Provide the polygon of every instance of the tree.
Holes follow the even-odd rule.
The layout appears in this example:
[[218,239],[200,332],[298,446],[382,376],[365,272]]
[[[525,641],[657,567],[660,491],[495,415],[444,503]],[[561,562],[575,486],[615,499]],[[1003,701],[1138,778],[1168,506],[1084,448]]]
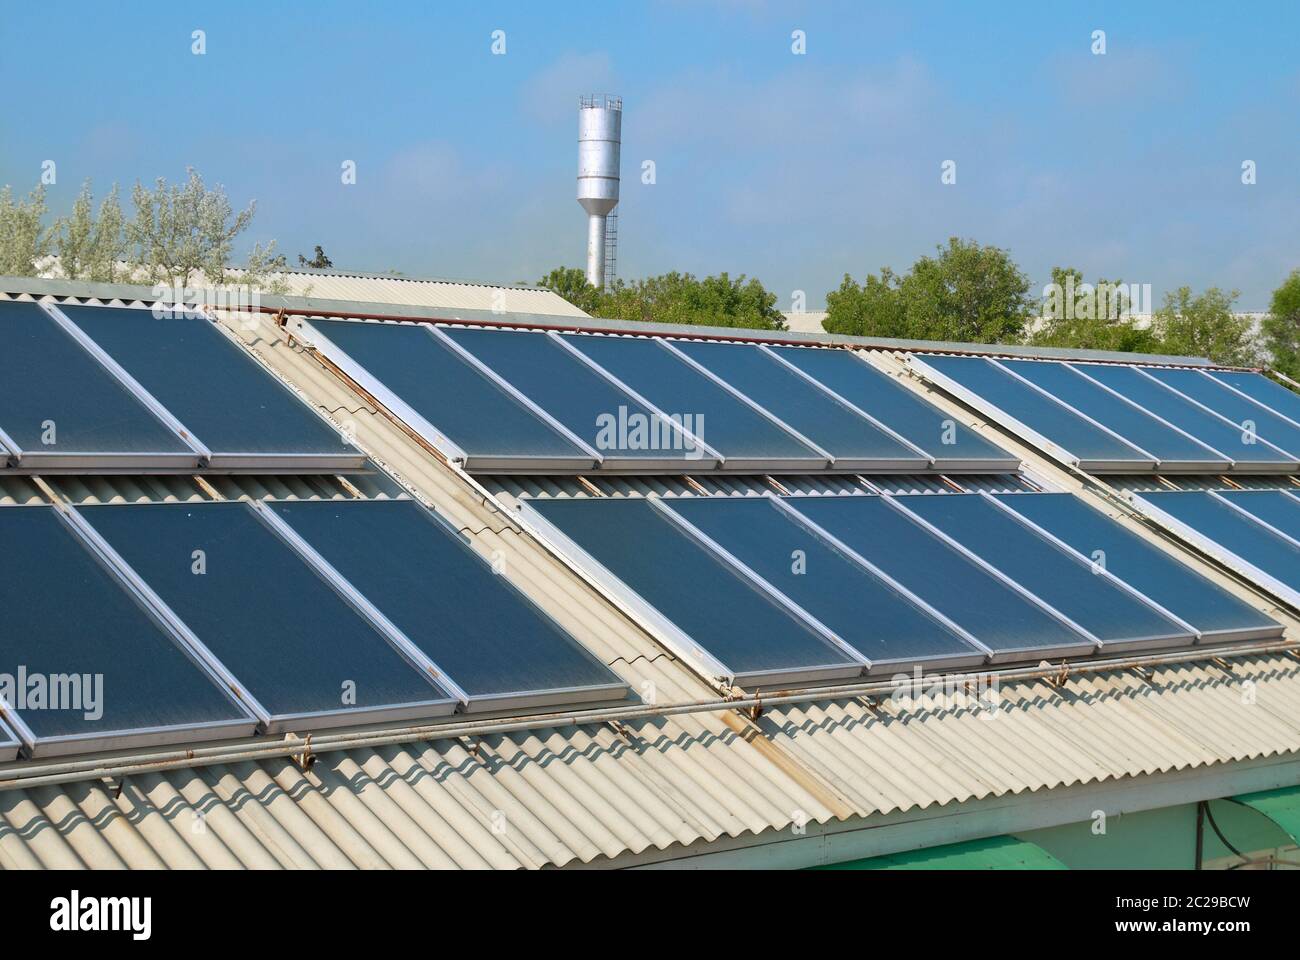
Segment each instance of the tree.
[[569,267],[556,267],[538,281],[538,286],[551,290],[587,314],[596,316],[599,312],[603,294],[587,281],[585,273],[582,269]]
[[1161,352],[1207,358],[1223,365],[1251,365],[1257,358],[1248,318],[1235,316],[1233,309],[1239,291],[1225,292],[1213,286],[1193,297],[1190,287],[1184,286],[1165,295],[1164,304],[1153,317],[1153,328],[1161,343]]
[[[198,172],[188,167],[186,184],[169,186],[164,178],[157,178],[152,192],[137,182],[131,194],[136,216],[125,229],[130,265],[151,282],[185,287],[200,274],[211,284],[223,283],[231,256],[234,238],[248,226],[255,212],[255,201],[236,215],[222,187],[207,190]],[[259,251],[259,261],[270,259],[269,251]]]
[[903,338],[908,336],[907,319],[900,288],[901,279],[889,268],[884,266],[879,275],[869,275],[861,286],[846,273],[840,288],[827,294],[827,317],[823,324],[824,329],[832,333],[858,336]]
[[54,227],[54,247],[59,257],[60,267],[65,278],[107,282],[116,279],[118,261],[125,256],[124,220],[116,183],[100,205],[98,215],[94,215],[91,181],[87,178],[74,204],[71,215],[57,220]]
[[1029,342],[1041,346],[1135,352],[1161,352],[1159,340],[1153,328],[1138,328],[1131,321],[1129,295],[1122,281],[1099,280],[1094,284],[1086,284],[1081,271],[1073,268],[1054,267],[1052,271],[1052,282],[1045,292],[1042,314],[1043,322],[1029,337]]
[[0,192],[0,276],[36,276],[41,260],[49,254],[52,244],[52,233],[42,225],[46,210],[44,185],[38,185],[25,200],[14,201],[10,186],[6,185]]
[[828,315],[825,327],[832,332],[983,343],[1018,342],[1035,306],[1028,279],[1003,249],[953,237],[946,246],[937,247],[937,257],[920,257],[908,273],[898,278],[888,267],[877,276],[869,276],[861,287],[848,276],[838,290],[827,295]]
[[1293,271],[1272,295],[1270,309],[1262,324],[1264,346],[1271,358],[1271,365],[1277,370],[1294,379],[1300,379],[1300,269]]
[[333,261],[325,254],[321,245],[315,245],[313,258],[309,260],[301,254],[298,255],[298,262],[300,266],[315,269],[327,269],[333,267]]
[[777,295],[766,290],[758,280],[741,275],[733,279],[727,273],[699,278],[691,274],[674,272],[626,283],[619,281],[610,292],[598,290],[588,283],[582,270],[562,267],[552,270],[538,284],[552,290],[587,313],[607,318],[635,321],[780,330],[785,328],[784,317],[776,307]]

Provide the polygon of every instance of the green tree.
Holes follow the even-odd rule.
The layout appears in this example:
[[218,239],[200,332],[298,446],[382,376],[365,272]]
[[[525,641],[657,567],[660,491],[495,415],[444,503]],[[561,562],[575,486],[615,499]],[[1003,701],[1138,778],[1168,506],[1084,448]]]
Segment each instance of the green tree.
[[845,335],[894,338],[903,338],[909,335],[906,314],[900,288],[900,279],[889,267],[883,267],[879,275],[869,274],[861,286],[846,273],[839,289],[826,294],[827,315],[822,327],[828,332]]
[[1291,273],[1272,295],[1269,312],[1262,324],[1264,346],[1271,358],[1271,365],[1279,371],[1294,379],[1300,379],[1300,268]]
[[314,245],[314,257],[309,259],[300,254],[298,256],[298,262],[300,266],[312,269],[327,269],[333,267],[333,262],[325,253],[321,245]]
[[44,185],[38,185],[25,200],[14,200],[11,188],[7,184],[0,192],[0,276],[35,276],[43,258],[49,255],[52,247],[52,232],[43,226],[46,207]]
[[1233,308],[1239,295],[1238,291],[1225,292],[1214,286],[1194,297],[1190,288],[1185,286],[1166,294],[1162,308],[1153,316],[1153,327],[1163,353],[1205,357],[1223,365],[1248,365],[1257,362],[1257,352],[1252,338],[1249,319],[1235,316]]
[[556,267],[538,281],[538,286],[551,290],[587,314],[598,315],[603,294],[587,281],[585,273],[582,269],[570,267]]
[[937,248],[937,256],[922,256],[905,275],[897,276],[887,267],[877,275],[869,275],[862,286],[846,276],[840,287],[827,295],[828,317],[824,327],[831,332],[890,337],[988,343],[1019,342],[1036,304],[1030,294],[1030,282],[1005,250],[954,237]]
[[[190,167],[184,185],[168,185],[164,178],[158,178],[152,191],[137,182],[131,195],[136,216],[125,228],[130,266],[150,282],[186,286],[201,274],[208,283],[222,283],[231,258],[234,238],[249,226],[255,211],[255,201],[236,215],[222,187],[207,189],[200,175]],[[269,260],[268,252],[258,249],[258,262]]]
[[1094,284],[1086,284],[1081,271],[1073,268],[1055,267],[1052,271],[1052,283],[1045,292],[1041,323],[1028,338],[1030,343],[1041,346],[1135,352],[1160,352],[1161,347],[1154,329],[1134,326],[1129,315],[1130,299],[1122,281],[1099,280]]
[[57,220],[54,227],[54,245],[63,275],[69,279],[110,282],[117,278],[118,263],[125,255],[124,217],[121,208],[116,183],[101,203],[97,215],[94,211],[91,181],[87,178],[74,204],[71,215]]
[[539,285],[552,290],[587,313],[605,318],[662,323],[785,330],[784,316],[776,307],[777,295],[766,290],[758,280],[741,275],[733,279],[726,273],[700,278],[688,273],[673,272],[630,282],[617,282],[610,291],[599,291],[586,282],[584,273],[576,268],[557,268],[541,279]]

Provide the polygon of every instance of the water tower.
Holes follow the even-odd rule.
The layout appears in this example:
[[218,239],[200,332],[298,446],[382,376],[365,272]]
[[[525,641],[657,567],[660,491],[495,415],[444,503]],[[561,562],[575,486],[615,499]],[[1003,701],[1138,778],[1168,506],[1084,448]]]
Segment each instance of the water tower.
[[616,230],[617,216],[612,214],[619,200],[622,100],[617,97],[580,97],[579,112],[579,165],[577,183],[577,199],[588,215],[587,261],[586,274],[588,282],[598,289],[604,289],[613,280],[617,234]]

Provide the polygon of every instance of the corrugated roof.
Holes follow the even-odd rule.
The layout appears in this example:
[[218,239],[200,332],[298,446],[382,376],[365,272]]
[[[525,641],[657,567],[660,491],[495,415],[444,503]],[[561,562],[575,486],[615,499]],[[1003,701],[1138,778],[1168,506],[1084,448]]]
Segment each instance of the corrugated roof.
[[[290,759],[267,759],[0,792],[0,866],[407,866],[530,867],[623,862],[638,855],[695,853],[724,838],[768,838],[799,823],[869,825],[892,812],[938,808],[955,813],[968,801],[1300,754],[1300,660],[1281,653],[1003,684],[999,710],[857,698],[770,706],[756,719],[738,709],[661,717],[326,752],[306,771]],[[504,562],[507,575],[638,691],[660,703],[685,702],[717,693],[555,557],[514,526],[510,514],[345,387],[299,347],[290,345],[268,317],[253,329],[232,325],[257,357],[296,386],[336,422],[354,424],[358,443],[407,490],[452,520],[477,549]],[[59,479],[74,498],[133,500],[207,495],[187,477],[142,481],[137,478]],[[221,495],[355,495],[352,490],[300,486],[306,480],[230,479]],[[0,499],[31,497],[22,478],[7,478]],[[250,590],[277,590],[269,574],[250,578]],[[393,495],[397,490],[377,479],[362,495]],[[1294,639],[1300,626],[1287,611],[1275,610]],[[1195,560],[1202,569],[1241,594],[1243,588]],[[1066,482],[1067,475],[1044,461],[1040,472]],[[1256,692],[1251,703],[1241,693],[1248,679]]]

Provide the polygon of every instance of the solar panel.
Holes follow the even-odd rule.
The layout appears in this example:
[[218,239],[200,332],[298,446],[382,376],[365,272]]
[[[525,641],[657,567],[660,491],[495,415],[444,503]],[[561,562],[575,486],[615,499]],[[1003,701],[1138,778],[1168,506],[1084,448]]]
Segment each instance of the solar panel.
[[1132,502],[1142,512],[1203,551],[1292,605],[1300,607],[1300,543],[1282,533],[1271,530],[1247,513],[1222,497],[1207,491],[1172,491],[1135,494]]
[[404,423],[447,456],[471,470],[510,472],[579,472],[595,468],[598,456],[574,442],[526,403],[503,388],[426,324],[386,324],[330,320],[299,321],[296,329],[331,362]]
[[1244,491],[1216,491],[1217,495],[1230,504],[1245,511],[1277,532],[1300,543],[1300,499],[1285,490],[1248,490]]
[[1294,423],[1300,423],[1300,395],[1258,373],[1235,371],[1212,370],[1205,371],[1207,375],[1263,405]]
[[660,339],[565,334],[564,340],[641,397],[671,416],[681,416],[707,446],[723,454],[728,469],[773,471],[784,470],[820,471],[828,465],[829,456],[813,449],[790,432],[689,364]]
[[875,418],[894,432],[925,452],[934,462],[935,469],[947,472],[1013,472],[1020,469],[1020,462],[1008,452],[993,444],[948,414],[924,400],[848,350],[793,347],[771,347],[772,353],[805,373],[846,401]]
[[1037,598],[1086,632],[1102,641],[1106,651],[1191,645],[1195,638],[1194,630],[1173,620],[1087,558],[1054,543],[1016,519],[991,498],[976,494],[901,496],[894,502],[931,524]]
[[1135,367],[1117,364],[1071,364],[1076,370],[1122,394],[1140,407],[1190,434],[1207,446],[1231,460],[1233,472],[1291,472],[1297,470],[1297,461],[1259,439],[1245,433],[1240,426],[1224,420],[1164,386]]
[[56,513],[51,506],[0,507],[0,603],[4,624],[0,632],[0,696],[9,702],[3,709],[35,757],[96,750],[250,735],[257,723],[177,641]]
[[470,709],[510,709],[623,698],[628,686],[523,596],[472,549],[414,501],[284,501],[267,505],[373,604],[468,696]]
[[926,355],[923,360],[914,357],[912,362],[936,382],[977,409],[1061,459],[1093,472],[1146,472],[1155,469],[1155,460],[1027,383],[993,361],[982,357]]
[[1300,454],[1300,426],[1275,413],[1263,405],[1244,396],[1198,370],[1167,368],[1143,368],[1146,373],[1230,421],[1245,433],[1257,435],[1293,458]]
[[207,319],[181,311],[160,320],[147,309],[64,305],[61,312],[92,350],[102,351],[179,421],[209,452],[207,466],[213,469],[308,472],[357,470],[365,464],[366,457],[344,440],[294,394],[262,368]]
[[1199,632],[1202,643],[1271,638],[1282,634],[1282,626],[1115,521],[1069,494],[1034,493],[998,495],[996,499],[1190,624]]
[[268,732],[435,716],[453,712],[455,701],[417,669],[415,665],[261,521],[251,507],[237,502],[83,507],[78,511],[185,625],[197,642],[248,691]]
[[992,652],[993,663],[1037,657],[1086,655],[1093,652],[1097,643],[1070,626],[967,555],[954,548],[890,502],[899,499],[874,496],[807,496],[787,499],[789,505],[971,634]]
[[1151,416],[1141,408],[1092,381],[1066,364],[1054,361],[1003,360],[1001,364],[1125,439],[1129,443],[1158,460],[1158,469],[1165,472],[1181,471],[1207,473],[1229,470],[1230,461],[1189,436]]
[[767,347],[750,344],[681,340],[671,342],[675,348],[765,408],[814,444],[835,457],[835,468],[872,471],[921,471],[931,467],[928,455],[860,415],[831,393],[780,360]]
[[51,472],[66,470],[100,470],[105,472],[159,469],[193,469],[198,466],[199,454],[170,430],[71,337],[36,302],[0,301],[0,440],[20,467]]
[[774,498],[722,497],[675,498],[665,506],[695,526],[847,642],[870,662],[873,673],[915,663],[936,669],[978,665],[986,659],[987,651],[963,639],[954,628],[846,551],[839,548]]
[[446,327],[443,332],[498,373],[596,450],[602,458],[601,469],[645,471],[667,469],[678,471],[715,468],[719,462],[678,425],[629,395],[596,371],[553,334],[518,331]]
[[765,686],[860,676],[866,665],[859,656],[843,648],[825,629],[761,586],[649,499],[527,500],[528,515],[548,540],[641,620],[654,626],[663,640],[706,673],[745,686]]

